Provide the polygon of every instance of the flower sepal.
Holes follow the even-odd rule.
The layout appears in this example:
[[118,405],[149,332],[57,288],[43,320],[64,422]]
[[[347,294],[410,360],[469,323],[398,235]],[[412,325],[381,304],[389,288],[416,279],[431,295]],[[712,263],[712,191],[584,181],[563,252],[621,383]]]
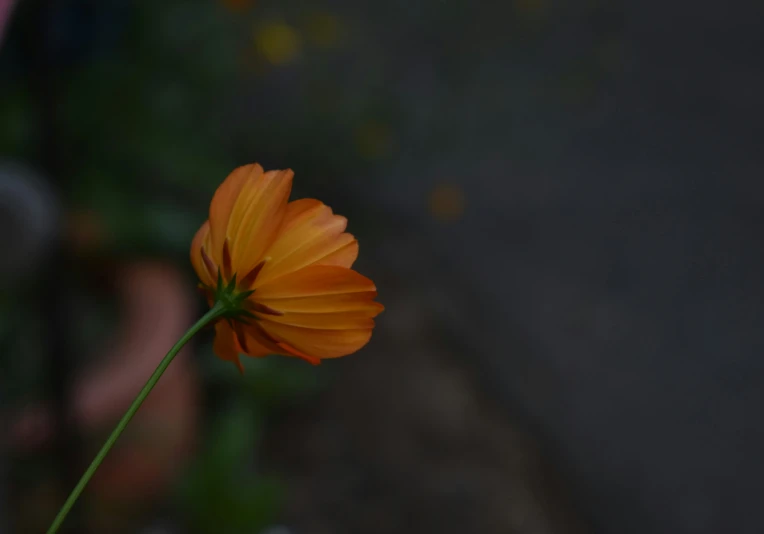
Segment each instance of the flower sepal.
[[233,319],[246,324],[248,323],[247,319],[253,319],[257,317],[248,310],[247,300],[249,296],[253,294],[255,290],[240,290],[237,286],[236,274],[234,274],[231,280],[226,284],[219,271],[216,287],[202,286],[205,291],[213,300],[213,304],[223,308],[219,316],[229,319]]

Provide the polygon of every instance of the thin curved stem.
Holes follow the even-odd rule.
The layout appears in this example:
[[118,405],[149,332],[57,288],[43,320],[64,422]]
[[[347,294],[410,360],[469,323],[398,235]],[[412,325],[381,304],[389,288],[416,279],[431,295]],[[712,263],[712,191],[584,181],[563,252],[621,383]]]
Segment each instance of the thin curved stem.
[[226,309],[224,304],[218,301],[206,314],[195,323],[167,353],[139,393],[87,469],[60,510],[46,534],[52,534],[56,533],[87,484],[119,437],[174,358],[184,345],[205,326],[222,315]]

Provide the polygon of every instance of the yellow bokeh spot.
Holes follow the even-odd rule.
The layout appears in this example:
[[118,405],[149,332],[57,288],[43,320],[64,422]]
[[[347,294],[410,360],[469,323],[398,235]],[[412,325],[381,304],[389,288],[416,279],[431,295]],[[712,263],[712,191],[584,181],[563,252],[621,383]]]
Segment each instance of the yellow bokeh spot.
[[448,222],[457,220],[461,218],[465,209],[465,196],[463,190],[458,186],[451,184],[439,184],[431,190],[429,197],[429,209],[431,214],[434,218],[443,222]]
[[306,32],[313,43],[320,47],[329,48],[336,46],[340,40],[343,30],[341,21],[338,17],[328,13],[320,13],[312,16],[308,21],[306,28]]
[[393,146],[393,139],[391,130],[387,125],[375,121],[371,121],[362,125],[356,132],[356,142],[359,153],[367,159],[379,159],[389,154]]
[[259,28],[255,33],[255,45],[260,54],[270,63],[274,65],[282,65],[290,63],[296,60],[299,56],[301,52],[302,44],[300,36],[294,28],[284,23],[272,23]]

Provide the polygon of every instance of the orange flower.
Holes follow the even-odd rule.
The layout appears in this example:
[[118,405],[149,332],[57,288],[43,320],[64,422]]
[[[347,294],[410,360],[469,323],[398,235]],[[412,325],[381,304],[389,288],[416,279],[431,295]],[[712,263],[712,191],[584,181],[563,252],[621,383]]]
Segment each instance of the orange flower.
[[243,371],[238,354],[260,357],[275,353],[304,359],[316,365],[324,358],[341,357],[357,351],[369,341],[374,325],[373,318],[385,308],[373,300],[377,294],[374,282],[350,269],[358,254],[358,243],[352,235],[344,232],[348,221],[317,200],[305,199],[288,202],[293,176],[292,170],[264,172],[259,164],[251,164],[235,169],[217,189],[210,206],[209,217],[194,237],[191,248],[191,259],[211,306],[222,290],[243,299],[241,307],[244,314],[216,322],[214,349],[219,358],[233,362]]

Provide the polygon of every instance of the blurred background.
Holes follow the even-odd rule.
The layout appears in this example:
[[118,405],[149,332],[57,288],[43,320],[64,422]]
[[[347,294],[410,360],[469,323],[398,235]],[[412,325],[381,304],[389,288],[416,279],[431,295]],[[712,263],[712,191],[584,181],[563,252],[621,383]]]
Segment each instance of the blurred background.
[[375,280],[385,307],[371,343],[358,354],[315,367],[285,358],[247,359],[244,377],[211,354],[212,332],[202,333],[174,362],[88,488],[62,533],[317,534],[344,533],[756,533],[764,531],[764,366],[763,145],[764,4],[757,2],[562,1],[338,0],[276,2],[263,0],[0,0],[0,324],[0,533],[41,533],[159,359],[203,310],[187,249],[216,187],[235,166],[251,162],[296,171],[294,197],[317,197],[347,217],[362,246],[357,269]]

